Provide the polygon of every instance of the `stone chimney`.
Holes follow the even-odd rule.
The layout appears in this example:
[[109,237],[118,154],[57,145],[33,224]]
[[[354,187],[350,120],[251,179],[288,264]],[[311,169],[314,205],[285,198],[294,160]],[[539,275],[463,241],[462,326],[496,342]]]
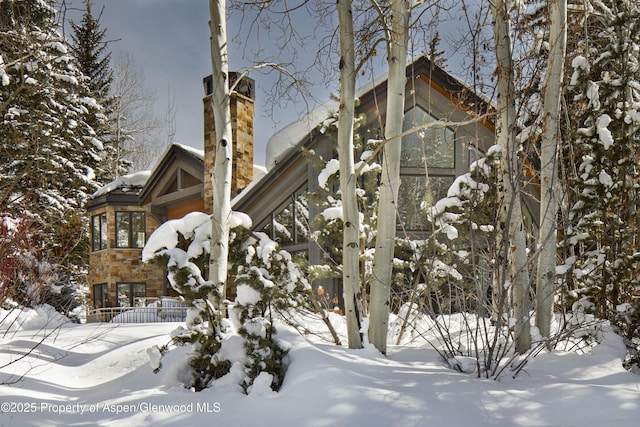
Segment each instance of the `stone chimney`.
[[[231,194],[232,198],[245,188],[253,179],[253,131],[255,88],[253,79],[244,77],[230,96],[232,134],[234,149],[233,153]],[[203,101],[204,107],[204,150],[205,154],[204,165],[204,207],[206,212],[211,213],[213,192],[210,174],[214,167],[215,153],[215,134],[213,112],[211,101],[213,90],[213,84],[212,75],[203,79],[205,94]],[[230,84],[234,84],[239,74],[234,72],[229,72]]]

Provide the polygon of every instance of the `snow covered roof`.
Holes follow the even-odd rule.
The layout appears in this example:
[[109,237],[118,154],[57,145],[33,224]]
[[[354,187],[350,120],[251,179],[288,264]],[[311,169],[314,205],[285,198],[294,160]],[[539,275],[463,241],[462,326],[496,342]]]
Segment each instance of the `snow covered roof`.
[[[317,106],[302,117],[286,126],[272,135],[267,142],[266,153],[266,164],[267,170],[271,170],[274,166],[282,160],[296,147],[316,128],[337,111],[339,104],[338,100],[333,97],[327,101]],[[435,81],[447,91],[460,92],[464,89],[467,97],[475,96],[477,100],[467,98],[466,102],[475,102],[479,101],[483,104],[490,105],[490,100],[472,90],[463,80],[448,73],[432,63],[426,55],[422,55],[407,65],[408,75],[415,75],[428,70],[429,78]],[[373,92],[387,81],[389,73],[384,73],[356,90],[356,97],[361,98]]]
[[175,142],[174,141],[170,147],[165,151],[165,154],[170,150],[172,146],[176,146],[181,148],[195,157],[200,159],[204,161],[205,154],[203,149],[199,149],[189,146]]
[[339,105],[338,101],[334,99],[330,100],[316,107],[310,111],[301,118],[289,124],[272,135],[267,142],[266,153],[266,164],[267,170],[270,170],[294,148],[297,147],[301,140],[334,112],[336,111]]
[[257,183],[261,181],[266,175],[268,171],[266,167],[260,165],[254,164],[253,167],[253,178],[251,182],[238,194],[231,200],[231,206],[233,207],[237,203],[244,199],[244,198]]
[[147,170],[121,176],[117,179],[107,184],[95,192],[92,196],[93,199],[110,193],[114,191],[119,190],[126,192],[133,192],[133,190],[140,190],[146,185],[152,175],[162,162],[162,160],[175,146],[186,152],[197,159],[204,161],[204,150],[181,144],[174,142],[167,148],[161,157],[161,161],[159,161],[154,170]]
[[[319,105],[307,113],[301,118],[289,124],[272,135],[267,142],[266,155],[266,165],[268,172],[293,149],[299,145],[301,141],[328,118],[338,110],[339,104],[339,99],[333,95],[330,99]],[[356,98],[359,98],[379,85],[387,80],[388,73],[384,73],[373,81],[366,84],[360,87],[356,90]]]
[[144,187],[151,173],[150,169],[122,176],[96,191],[91,197],[94,198],[110,193],[117,190],[128,191],[136,191]]

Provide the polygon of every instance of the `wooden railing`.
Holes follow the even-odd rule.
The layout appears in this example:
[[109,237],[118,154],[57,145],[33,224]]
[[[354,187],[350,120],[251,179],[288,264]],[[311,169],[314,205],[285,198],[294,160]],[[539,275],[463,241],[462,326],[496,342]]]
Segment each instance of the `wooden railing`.
[[185,322],[187,311],[187,305],[183,302],[175,298],[165,297],[151,302],[152,298],[148,298],[145,306],[133,307],[107,307],[103,308],[87,309],[87,323],[101,322],[122,323],[147,323],[170,322]]

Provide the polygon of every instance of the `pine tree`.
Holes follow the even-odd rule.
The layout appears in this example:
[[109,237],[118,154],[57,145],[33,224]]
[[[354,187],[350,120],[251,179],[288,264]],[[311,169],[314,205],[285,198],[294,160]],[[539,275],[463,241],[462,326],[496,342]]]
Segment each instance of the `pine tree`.
[[572,224],[567,231],[567,240],[575,256],[574,277],[575,281],[574,298],[587,298],[594,306],[600,318],[611,318],[618,306],[625,302],[630,302],[639,285],[637,274],[640,258],[637,247],[640,219],[638,204],[640,193],[640,172],[637,165],[640,155],[637,141],[640,136],[640,62],[637,55],[640,50],[640,9],[636,1],[626,0],[589,2],[579,21],[587,36],[578,44],[579,53],[572,58],[573,73],[570,84],[576,108],[572,109],[573,128],[578,162],[574,187],[577,197],[571,211]]
[[87,95],[96,99],[103,108],[102,112],[92,117],[89,123],[96,133],[96,138],[102,142],[105,149],[104,176],[99,176],[99,180],[107,182],[117,178],[120,172],[126,171],[131,163],[123,162],[117,158],[115,143],[115,135],[113,115],[113,105],[112,84],[114,77],[110,64],[111,54],[107,49],[107,41],[105,41],[106,29],[100,27],[100,15],[96,18],[92,12],[90,0],[84,0],[85,10],[80,23],[71,22],[73,32],[71,36],[70,49],[77,67],[85,76]]
[[[13,257],[35,256],[35,262],[28,263],[30,272],[14,270],[14,277],[2,278],[3,285],[18,288],[26,286],[32,290],[22,293],[24,303],[36,303],[34,296],[43,294],[42,288],[54,284],[79,282],[87,267],[88,231],[83,206],[86,200],[98,187],[95,179],[100,167],[102,146],[90,124],[101,108],[94,99],[87,96],[83,83],[84,77],[74,64],[65,41],[58,31],[54,20],[56,13],[53,0],[25,0],[0,2],[0,115],[3,119],[0,123],[0,217],[5,224],[12,223],[11,230],[21,230],[21,246],[14,249]],[[36,277],[27,283],[24,277]]]
[[79,69],[88,79],[88,90],[105,108],[109,102],[111,84],[113,80],[113,72],[110,66],[111,53],[107,49],[107,43],[105,40],[106,28],[100,28],[100,16],[94,17],[92,13],[90,0],[84,0],[85,11],[80,24],[72,22],[71,26],[74,32],[71,37],[71,51],[74,56],[76,65]]

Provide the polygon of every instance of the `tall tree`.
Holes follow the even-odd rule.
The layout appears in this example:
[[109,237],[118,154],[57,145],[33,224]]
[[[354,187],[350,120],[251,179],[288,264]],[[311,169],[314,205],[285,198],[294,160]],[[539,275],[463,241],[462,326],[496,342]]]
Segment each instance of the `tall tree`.
[[338,117],[338,130],[337,141],[339,153],[340,169],[340,188],[342,196],[343,226],[343,289],[349,348],[362,348],[362,343],[360,333],[360,280],[359,266],[360,246],[359,242],[360,230],[359,214],[357,205],[356,186],[357,176],[355,172],[353,139],[354,135],[355,87],[356,78],[355,59],[355,47],[352,4],[351,0],[338,0],[337,5],[339,22],[340,42],[340,99]]
[[547,73],[543,105],[543,132],[541,148],[541,167],[540,225],[538,243],[540,250],[537,268],[536,299],[536,325],[543,337],[550,337],[555,288],[559,192],[558,171],[559,165],[558,158],[560,143],[561,104],[567,36],[566,0],[548,0],[549,16],[549,42],[550,50],[547,62]]
[[[111,54],[107,49],[107,43],[105,39],[106,29],[100,26],[100,15],[96,18],[91,10],[92,5],[90,0],[84,0],[85,10],[80,23],[70,22],[73,32],[71,36],[70,50],[73,55],[75,64],[85,77],[86,83],[87,96],[93,97],[99,102],[103,109],[100,114],[90,117],[90,123],[96,134],[96,138],[102,142],[105,149],[105,164],[112,157],[114,149],[113,144],[111,113],[113,99],[111,95],[111,88],[113,80],[113,71],[110,66]],[[115,178],[110,167],[106,166],[98,177],[100,181],[109,181]]]
[[110,66],[111,54],[107,49],[107,41],[105,40],[106,28],[100,28],[100,15],[94,16],[91,9],[92,5],[90,0],[84,0],[85,10],[80,23],[71,22],[72,31],[70,49],[75,59],[75,63],[88,80],[87,85],[91,94],[105,106],[108,104],[113,76],[113,71]]
[[210,0],[211,63],[212,67],[213,91],[211,99],[214,117],[215,140],[215,155],[214,170],[210,170],[213,190],[212,236],[210,253],[209,280],[220,288],[220,293],[224,300],[228,265],[229,235],[231,208],[232,150],[233,143],[232,134],[230,104],[230,97],[226,21],[226,0]]
[[385,139],[389,140],[384,147],[380,189],[376,244],[370,300],[369,341],[384,354],[387,349],[387,337],[393,260],[395,244],[397,204],[400,178],[401,138],[396,137],[402,133],[404,113],[410,6],[407,0],[392,0],[390,21],[385,30],[389,71],[388,82],[385,127]]
[[146,88],[144,74],[136,68],[133,58],[128,53],[117,56],[114,67],[114,79],[111,90],[111,106],[108,119],[111,133],[109,140],[110,152],[109,157],[112,180],[131,169],[138,170],[148,168],[163,148],[158,133],[160,122],[153,112],[153,108],[156,97],[155,92]]
[[637,249],[640,218],[638,203],[640,196],[640,172],[637,165],[640,154],[637,141],[640,136],[640,63],[637,53],[640,49],[640,8],[634,0],[586,1],[579,23],[585,37],[578,45],[579,53],[572,59],[573,73],[570,83],[575,104],[571,111],[573,120],[572,131],[576,134],[577,170],[573,187],[577,196],[571,211],[572,224],[567,231],[567,237],[576,257],[574,269],[575,292],[578,296],[589,300],[598,316],[610,319],[620,304],[631,302],[639,284],[637,273],[640,263],[640,254]]
[[506,0],[495,0],[491,5],[496,62],[497,96],[496,106],[497,110],[496,143],[502,151],[498,188],[501,205],[498,215],[498,252],[496,267],[502,270],[502,274],[494,274],[494,291],[508,289],[512,295],[513,316],[516,321],[515,329],[516,351],[524,354],[531,346],[529,310],[529,276],[521,198],[522,184],[522,169],[519,164],[518,145],[515,140],[516,120],[513,55],[510,28],[510,2]]
[[[80,281],[87,265],[88,240],[88,225],[82,209],[86,200],[98,187],[95,177],[102,158],[102,145],[89,124],[101,108],[94,99],[86,96],[86,90],[83,86],[84,77],[74,64],[65,40],[61,36],[55,23],[55,0],[25,0],[17,2],[0,2],[0,117],[4,117],[0,124],[0,216],[27,235],[25,252],[37,258],[36,266],[45,263],[54,265],[63,272],[59,281]],[[19,255],[20,247],[14,252]]]

